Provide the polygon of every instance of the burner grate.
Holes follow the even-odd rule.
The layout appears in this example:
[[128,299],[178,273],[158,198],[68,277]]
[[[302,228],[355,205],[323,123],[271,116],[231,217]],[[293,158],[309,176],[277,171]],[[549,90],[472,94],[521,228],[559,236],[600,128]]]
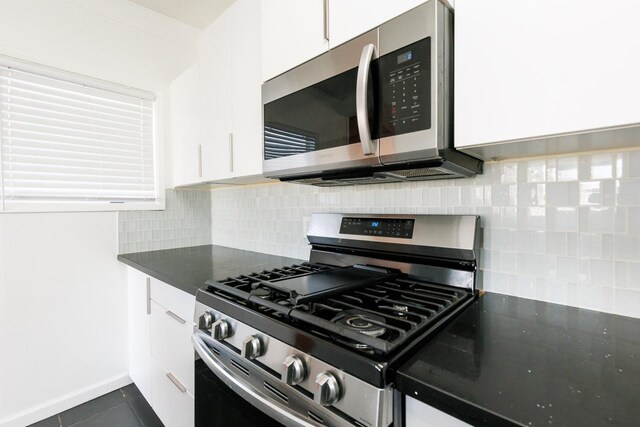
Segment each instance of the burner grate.
[[295,326],[353,349],[369,354],[386,354],[400,347],[403,343],[428,330],[455,307],[472,297],[472,293],[464,289],[432,283],[403,275],[390,275],[382,280],[374,280],[357,287],[307,302],[297,303],[286,293],[273,288],[269,282],[338,269],[330,266],[304,263],[303,264],[250,274],[215,282],[208,282],[210,292]]

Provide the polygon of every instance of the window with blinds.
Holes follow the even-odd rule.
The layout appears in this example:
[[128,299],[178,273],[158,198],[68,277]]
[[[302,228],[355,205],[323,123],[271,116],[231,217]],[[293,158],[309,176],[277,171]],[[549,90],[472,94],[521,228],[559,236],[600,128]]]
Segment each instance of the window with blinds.
[[102,210],[108,205],[112,209],[140,203],[156,202],[157,194],[154,131],[154,98],[152,94],[86,78],[53,70],[34,70],[33,65],[22,68],[3,64],[0,57],[0,197],[3,210],[40,210],[51,204],[72,210],[80,204],[86,209]]

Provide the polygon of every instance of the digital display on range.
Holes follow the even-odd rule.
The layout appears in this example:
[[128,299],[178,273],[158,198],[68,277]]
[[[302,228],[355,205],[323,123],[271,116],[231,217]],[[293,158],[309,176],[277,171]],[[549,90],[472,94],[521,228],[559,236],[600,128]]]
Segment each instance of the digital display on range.
[[415,219],[389,218],[382,219],[372,218],[343,218],[342,221],[340,231],[341,234],[347,234],[369,236],[387,237],[411,239],[413,234]]

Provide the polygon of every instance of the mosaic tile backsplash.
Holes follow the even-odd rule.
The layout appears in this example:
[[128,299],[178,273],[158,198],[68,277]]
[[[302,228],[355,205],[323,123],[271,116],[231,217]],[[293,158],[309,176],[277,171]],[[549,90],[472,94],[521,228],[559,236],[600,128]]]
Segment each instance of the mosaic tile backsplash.
[[118,216],[119,230],[119,253],[127,253],[211,244],[211,192],[207,190],[171,190],[166,190],[166,208],[162,211],[121,211]]
[[640,150],[633,150],[485,163],[485,173],[474,178],[394,184],[324,188],[282,183],[215,189],[211,196],[212,243],[297,258],[307,258],[310,249],[304,235],[305,218],[316,212],[455,214],[476,214],[481,216],[484,234],[481,264],[484,290],[631,316],[640,317]]

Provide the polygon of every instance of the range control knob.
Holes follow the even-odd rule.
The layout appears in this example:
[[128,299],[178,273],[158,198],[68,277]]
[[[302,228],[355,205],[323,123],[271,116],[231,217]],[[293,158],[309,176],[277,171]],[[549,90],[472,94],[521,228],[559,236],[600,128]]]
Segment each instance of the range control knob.
[[245,338],[242,343],[241,356],[247,359],[254,359],[262,355],[263,350],[261,341],[257,336],[253,335]]
[[306,378],[307,374],[307,370],[304,362],[301,358],[297,356],[290,355],[285,358],[283,365],[283,375],[282,377],[286,384],[293,386],[298,384]]
[[329,406],[336,402],[340,399],[341,391],[338,381],[334,375],[328,372],[322,372],[316,376],[315,382],[316,386],[314,397],[314,401],[319,404],[325,406]]
[[215,340],[221,341],[225,339],[230,336],[231,329],[227,320],[219,319],[213,323],[212,328],[212,335]]
[[199,324],[199,328],[203,330],[207,330],[211,328],[214,320],[214,316],[209,312],[205,312],[201,317],[200,315]]

